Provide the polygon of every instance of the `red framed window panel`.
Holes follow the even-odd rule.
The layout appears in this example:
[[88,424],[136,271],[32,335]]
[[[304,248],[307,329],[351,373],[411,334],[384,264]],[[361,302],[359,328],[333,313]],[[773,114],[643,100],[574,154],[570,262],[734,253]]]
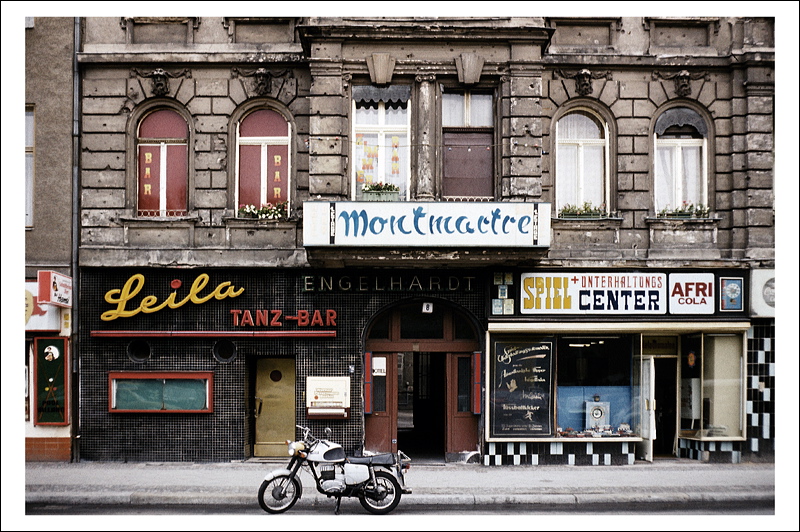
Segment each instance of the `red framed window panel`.
[[182,413],[213,413],[213,372],[108,372],[108,412]]
[[494,195],[494,117],[493,96],[488,93],[465,91],[446,92],[442,96],[442,131],[444,148],[443,163],[442,195],[446,198],[455,199],[478,199],[483,200],[492,199]]
[[492,143],[493,135],[491,131],[487,132],[451,131],[443,132],[444,156],[443,195],[447,197],[493,197],[493,156]]
[[250,205],[259,208],[289,201],[290,156],[289,151],[290,125],[281,114],[275,111],[262,109],[252,112],[242,119],[239,125],[238,146],[238,187],[237,207]]
[[140,122],[138,136],[138,197],[137,215],[144,217],[174,217],[187,215],[188,177],[188,124],[177,112],[163,108],[149,114]]

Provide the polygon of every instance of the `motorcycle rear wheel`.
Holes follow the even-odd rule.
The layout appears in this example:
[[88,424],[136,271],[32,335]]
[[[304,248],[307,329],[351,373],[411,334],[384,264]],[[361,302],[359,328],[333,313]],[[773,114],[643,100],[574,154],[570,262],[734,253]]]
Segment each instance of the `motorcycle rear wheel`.
[[402,493],[399,483],[393,475],[385,471],[375,471],[376,485],[369,483],[365,488],[365,492],[358,496],[362,506],[368,511],[374,514],[387,514],[396,508],[400,501]]
[[302,492],[302,487],[297,478],[292,478],[287,474],[281,474],[269,480],[264,480],[261,485],[258,492],[258,500],[261,507],[266,512],[275,514],[284,512],[288,510],[297,502]]

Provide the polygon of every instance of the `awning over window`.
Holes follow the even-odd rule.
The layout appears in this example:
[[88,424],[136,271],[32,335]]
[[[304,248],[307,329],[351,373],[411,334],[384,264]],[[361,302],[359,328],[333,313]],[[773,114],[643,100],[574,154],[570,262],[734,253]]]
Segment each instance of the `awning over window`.
[[662,135],[666,129],[672,126],[684,126],[686,125],[694,127],[703,137],[707,137],[707,127],[703,119],[693,110],[686,108],[679,107],[669,109],[662,114],[656,121],[655,132],[658,135]]
[[354,100],[358,102],[377,103],[382,100],[385,103],[405,103],[409,100],[412,88],[408,85],[393,85],[386,87],[364,86],[355,86],[351,89]]

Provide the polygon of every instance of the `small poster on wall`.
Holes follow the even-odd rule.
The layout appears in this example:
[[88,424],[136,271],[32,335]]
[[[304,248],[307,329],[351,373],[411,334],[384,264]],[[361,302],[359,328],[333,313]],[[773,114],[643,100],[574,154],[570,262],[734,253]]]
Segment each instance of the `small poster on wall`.
[[65,425],[69,424],[67,403],[69,395],[67,391],[68,380],[67,375],[69,368],[67,364],[67,346],[66,339],[62,337],[54,338],[37,338],[35,342],[34,374],[34,425]]
[[490,437],[536,437],[552,435],[553,411],[551,404],[552,392],[552,366],[553,342],[549,339],[536,340],[494,341],[490,369],[491,373],[490,408]]

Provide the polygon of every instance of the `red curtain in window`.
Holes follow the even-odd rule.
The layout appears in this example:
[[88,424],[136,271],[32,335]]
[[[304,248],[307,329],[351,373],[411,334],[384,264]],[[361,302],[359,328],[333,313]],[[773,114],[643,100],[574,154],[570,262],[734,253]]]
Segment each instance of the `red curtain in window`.
[[274,204],[288,200],[287,199],[288,161],[288,146],[269,146],[268,150],[267,171],[267,201]]
[[239,147],[239,206],[252,204],[258,209],[261,205],[260,195],[261,183],[261,145],[243,145]]
[[[185,215],[187,211],[188,183],[188,124],[177,112],[167,109],[160,109],[149,114],[140,122],[138,137],[139,146],[138,163],[138,206],[137,211],[140,216],[176,216]],[[162,157],[166,157],[165,166],[165,175],[162,175]],[[162,203],[162,190],[165,186],[166,193]]]
[[149,146],[140,146],[139,151],[139,174],[138,197],[138,210],[140,215],[147,216],[152,216],[156,215],[160,208],[160,146]]
[[251,204],[258,208],[262,206],[262,197],[266,197],[266,202],[274,204],[287,201],[288,197],[289,163],[288,137],[289,125],[283,116],[272,110],[257,110],[246,116],[240,124],[240,140],[252,139],[253,144],[239,144],[239,206]]

